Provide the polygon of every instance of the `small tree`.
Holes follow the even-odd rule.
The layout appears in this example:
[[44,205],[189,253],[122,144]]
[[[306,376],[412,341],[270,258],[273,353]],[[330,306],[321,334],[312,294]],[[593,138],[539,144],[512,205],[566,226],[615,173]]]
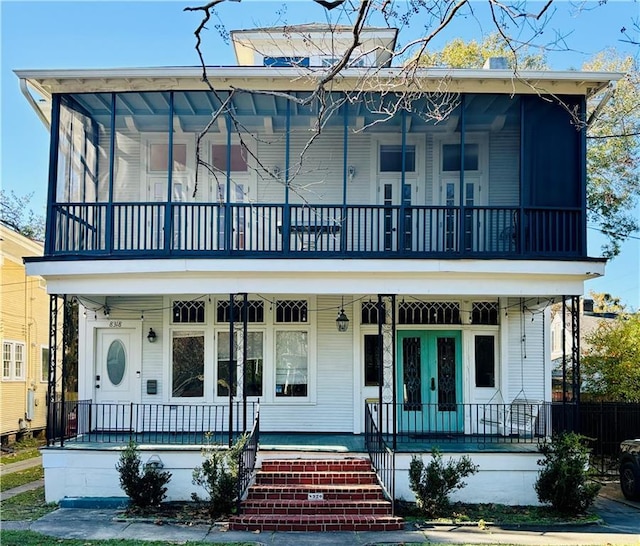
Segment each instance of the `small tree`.
[[550,504],[558,512],[569,515],[576,515],[585,512],[593,503],[600,489],[600,485],[589,481],[589,455],[588,450],[584,443],[585,437],[572,432],[555,435],[550,442],[540,445],[540,451],[545,457],[537,462],[543,467],[535,484],[535,488],[540,503]]
[[[192,483],[205,489],[208,495],[208,511],[212,517],[228,514],[232,512],[237,494],[236,490],[239,467],[239,456],[248,438],[244,436],[235,442],[231,448],[227,449],[207,443],[202,450],[204,461],[202,465],[195,468],[192,475]],[[192,499],[196,502],[203,502],[197,493],[192,493]]]
[[146,465],[141,469],[141,462],[136,443],[132,439],[121,454],[116,467],[120,475],[120,485],[131,501],[134,506],[143,509],[152,506],[159,506],[166,497],[167,488],[166,484],[170,481],[171,473],[163,471],[152,465]]
[[589,347],[581,361],[582,367],[583,392],[590,394],[598,398],[611,401],[640,402],[640,348],[640,314],[622,315],[617,319],[603,320],[595,331],[585,337]]
[[412,456],[409,471],[410,486],[416,497],[417,505],[427,516],[432,517],[442,513],[448,509],[450,505],[449,494],[455,490],[465,487],[466,483],[461,480],[466,477],[474,474],[479,470],[479,466],[474,464],[467,454],[456,460],[450,458],[445,465],[442,460],[442,456],[438,448],[432,448],[432,459],[426,467],[421,457]]

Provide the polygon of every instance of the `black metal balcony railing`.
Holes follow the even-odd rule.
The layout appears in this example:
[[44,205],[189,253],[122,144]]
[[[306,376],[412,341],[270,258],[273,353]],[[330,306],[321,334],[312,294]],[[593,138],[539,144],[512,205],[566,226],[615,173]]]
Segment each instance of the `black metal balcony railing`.
[[370,205],[306,205],[187,203],[139,203],[71,203],[54,205],[46,243],[46,256],[72,255],[78,257],[114,256],[135,257],[187,255],[223,257],[383,257],[387,258],[483,256],[488,257],[573,257],[586,255],[581,209],[498,207],[392,206]]

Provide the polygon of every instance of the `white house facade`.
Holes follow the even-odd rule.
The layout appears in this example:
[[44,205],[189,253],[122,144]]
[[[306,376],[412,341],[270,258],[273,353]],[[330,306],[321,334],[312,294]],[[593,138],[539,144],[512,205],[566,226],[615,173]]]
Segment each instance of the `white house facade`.
[[[292,42],[270,49],[263,30],[232,34],[239,66],[207,68],[208,87],[199,68],[16,71],[25,92],[45,99],[32,102],[51,127],[51,157],[45,257],[28,261],[28,273],[44,277],[53,302],[74,299],[80,304],[78,335],[79,402],[51,402],[49,446],[43,451],[47,499],[122,496],[114,467],[121,447],[132,437],[149,458],[158,456],[174,476],[168,487],[171,500],[191,497],[191,471],[199,462],[204,433],[224,445],[259,421],[256,465],[274,457],[370,456],[388,492],[397,498],[412,498],[406,470],[413,454],[428,456],[434,446],[453,456],[468,453],[481,468],[463,491],[466,499],[514,504],[536,503],[537,443],[552,433],[549,321],[551,302],[582,295],[584,281],[604,273],[604,262],[586,256],[585,102],[618,75],[580,72],[522,72],[517,79],[510,70],[419,69],[410,82],[398,82],[403,69],[386,66],[396,33],[373,28],[359,57],[333,82],[330,92],[313,94],[319,73],[332,63],[332,55],[317,57]],[[327,30],[313,25],[304,31],[319,38]],[[392,473],[384,464],[384,453],[393,455]],[[373,65],[376,78],[364,77]]]

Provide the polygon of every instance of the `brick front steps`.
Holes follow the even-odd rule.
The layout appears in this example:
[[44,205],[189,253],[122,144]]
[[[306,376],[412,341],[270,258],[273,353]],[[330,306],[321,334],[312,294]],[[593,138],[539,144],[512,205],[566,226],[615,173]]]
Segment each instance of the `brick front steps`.
[[369,461],[361,458],[346,458],[329,460],[299,459],[264,460],[256,476],[256,482],[250,487],[247,497],[242,503],[241,515],[231,517],[230,528],[234,530],[287,531],[374,531],[401,530],[404,522],[391,514],[391,503],[385,499]]

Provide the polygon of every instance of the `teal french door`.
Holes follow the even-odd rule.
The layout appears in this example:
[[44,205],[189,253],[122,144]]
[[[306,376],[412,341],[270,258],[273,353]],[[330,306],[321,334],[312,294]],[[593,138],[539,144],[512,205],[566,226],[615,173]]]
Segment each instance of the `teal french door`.
[[417,435],[446,434],[462,432],[463,423],[463,413],[459,405],[462,401],[461,332],[457,331],[436,331],[404,330],[398,332],[397,356],[398,384],[397,400],[399,404],[397,414],[399,431]]

